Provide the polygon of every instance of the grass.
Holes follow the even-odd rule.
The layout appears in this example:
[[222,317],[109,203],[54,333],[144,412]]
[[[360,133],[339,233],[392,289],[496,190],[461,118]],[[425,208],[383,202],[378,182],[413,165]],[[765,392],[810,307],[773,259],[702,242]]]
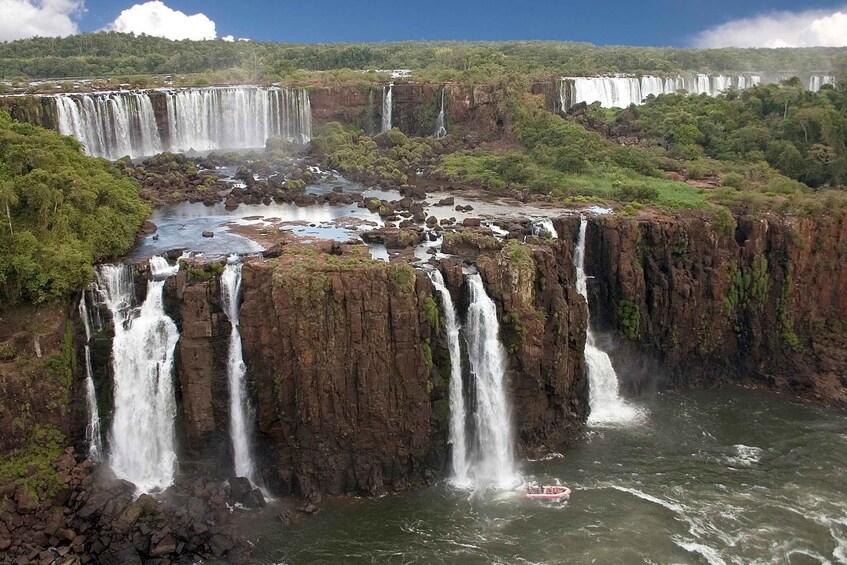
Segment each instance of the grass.
[[565,197],[585,197],[602,201],[637,202],[673,209],[708,209],[710,205],[705,191],[687,184],[662,178],[642,175],[634,171],[611,165],[594,165],[580,173],[564,173],[543,165],[527,160],[519,172],[510,171],[511,177],[520,179],[509,182],[502,174],[504,156],[463,152],[445,156],[441,165],[441,171],[452,179],[482,186],[496,192],[507,188],[522,189],[528,188],[536,192]]

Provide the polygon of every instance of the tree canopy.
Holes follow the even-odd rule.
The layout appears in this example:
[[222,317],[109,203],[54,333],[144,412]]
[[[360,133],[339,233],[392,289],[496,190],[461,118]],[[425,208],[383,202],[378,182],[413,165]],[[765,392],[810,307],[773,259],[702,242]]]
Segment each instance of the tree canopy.
[[133,243],[137,229],[150,210],[140,199],[138,185],[134,180],[123,176],[109,162],[84,155],[78,142],[53,131],[13,121],[5,111],[0,111],[0,212],[4,218],[0,225],[0,304],[25,300],[37,303],[65,297],[83,286],[93,278],[93,262],[125,253]]
[[199,73],[229,69],[247,69],[254,75],[277,77],[295,69],[318,71],[338,69],[447,69],[459,72],[489,68],[534,73],[557,73],[565,75],[586,75],[611,73],[744,72],[833,72],[847,64],[847,48],[764,49],[686,49],[655,47],[600,46],[585,43],[545,41],[479,42],[420,42],[308,44],[173,40],[112,32],[99,32],[59,38],[35,38],[0,44],[0,76],[46,78],[182,73]]

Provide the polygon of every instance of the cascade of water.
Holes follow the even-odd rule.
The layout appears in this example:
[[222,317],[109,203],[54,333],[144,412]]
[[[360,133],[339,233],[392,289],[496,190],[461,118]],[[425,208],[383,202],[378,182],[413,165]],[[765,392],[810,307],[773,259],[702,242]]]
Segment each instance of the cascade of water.
[[[592,104],[598,102],[605,107],[626,107],[633,104],[640,106],[649,95],[671,94],[681,90],[686,90],[692,94],[706,94],[710,96],[716,96],[734,87],[740,89],[748,88],[761,83],[761,76],[755,75],[734,77],[726,75],[711,75],[701,74],[694,77],[685,77],[681,76],[664,78],[648,75],[639,78],[620,76],[598,77],[564,77],[559,84],[559,97],[560,107],[565,110],[581,102]],[[810,89],[816,84],[810,78]]]
[[438,115],[436,124],[435,137],[440,138],[445,137],[447,134],[445,112],[445,105],[446,89],[442,88],[441,92],[440,103],[440,110]]
[[392,127],[393,99],[393,82],[383,88],[382,117],[382,127],[381,132],[389,131]]
[[231,324],[231,331],[227,367],[230,397],[230,432],[233,450],[234,469],[237,477],[245,477],[255,485],[260,484],[253,458],[249,427],[249,416],[251,412],[246,391],[246,369],[243,358],[239,321],[240,308],[239,299],[242,282],[242,264],[237,256],[231,256],[220,279],[222,306]]
[[492,483],[504,488],[514,485],[517,479],[514,460],[511,415],[506,393],[505,373],[506,365],[506,353],[499,339],[499,327],[495,304],[487,294],[479,274],[471,274],[466,277],[471,296],[465,328],[470,368],[474,378],[476,401],[474,416],[478,448],[470,473],[477,485]]
[[126,265],[106,265],[97,270],[97,283],[103,302],[112,314],[115,333],[112,354],[114,381],[114,411],[110,439],[110,464],[115,473],[120,477],[133,482],[140,491],[163,490],[172,484],[176,463],[174,424],[176,409],[172,372],[175,346],[179,338],[177,327],[164,311],[163,292],[166,279],[178,272],[179,266],[171,267],[163,257],[155,257],[150,260],[150,272],[153,278],[149,281],[145,300],[139,308],[132,308],[134,290],[132,269]]
[[457,485],[464,486],[469,485],[468,451],[466,435],[466,411],[463,390],[461,353],[459,337],[461,332],[451,295],[444,282],[442,274],[437,270],[433,270],[430,275],[436,290],[441,298],[446,333],[448,340],[448,347],[451,365],[451,374],[449,386],[450,423],[449,440],[452,445],[453,480]]
[[820,91],[821,87],[827,84],[835,84],[835,77],[828,75],[811,75],[809,81],[808,90],[815,92]]
[[58,131],[64,135],[72,135],[82,143],[89,154],[110,159],[115,159],[128,155],[132,157],[149,156],[162,151],[162,145],[157,126],[151,100],[146,92],[133,92],[131,93],[107,93],[76,95],[61,94],[54,97],[56,108]]
[[[589,400],[591,411],[588,421],[589,426],[620,425],[634,422],[642,417],[642,412],[626,403],[620,396],[618,378],[607,353],[601,350],[596,344],[596,340],[589,322],[587,330],[585,349],[585,357],[589,379]],[[587,220],[582,216],[580,224],[579,235],[574,256],[578,291],[588,303],[587,286],[587,278],[584,267]]]
[[93,377],[93,371],[90,353],[90,343],[92,336],[92,326],[87,307],[85,293],[82,294],[78,309],[85,328],[86,340],[84,347],[84,351],[86,374],[85,388],[88,413],[88,422],[86,428],[86,438],[89,448],[89,458],[96,461],[100,459],[103,453],[102,444],[101,425]]
[[541,220],[537,220],[532,223],[532,235],[536,237],[547,237],[553,239],[558,239],[558,234],[551,220],[549,219],[543,219]]

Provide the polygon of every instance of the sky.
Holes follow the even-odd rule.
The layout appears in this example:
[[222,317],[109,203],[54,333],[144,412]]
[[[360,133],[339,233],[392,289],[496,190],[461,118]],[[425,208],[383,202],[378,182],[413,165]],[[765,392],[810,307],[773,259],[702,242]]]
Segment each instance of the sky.
[[181,39],[209,39],[305,42],[428,40],[489,40],[538,39],[583,41],[600,44],[694,47],[750,47],[847,46],[847,0],[581,0],[428,0],[411,2],[380,0],[153,0],[144,2],[128,0],[0,0],[0,42],[32,36],[58,36],[109,29]]

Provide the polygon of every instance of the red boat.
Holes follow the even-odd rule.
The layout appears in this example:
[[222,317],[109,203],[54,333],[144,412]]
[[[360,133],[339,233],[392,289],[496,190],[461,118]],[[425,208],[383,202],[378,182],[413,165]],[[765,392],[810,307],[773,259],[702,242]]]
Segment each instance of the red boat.
[[568,487],[553,485],[539,486],[531,485],[527,487],[527,491],[525,496],[527,499],[542,500],[548,500],[563,501],[569,498],[571,491]]

